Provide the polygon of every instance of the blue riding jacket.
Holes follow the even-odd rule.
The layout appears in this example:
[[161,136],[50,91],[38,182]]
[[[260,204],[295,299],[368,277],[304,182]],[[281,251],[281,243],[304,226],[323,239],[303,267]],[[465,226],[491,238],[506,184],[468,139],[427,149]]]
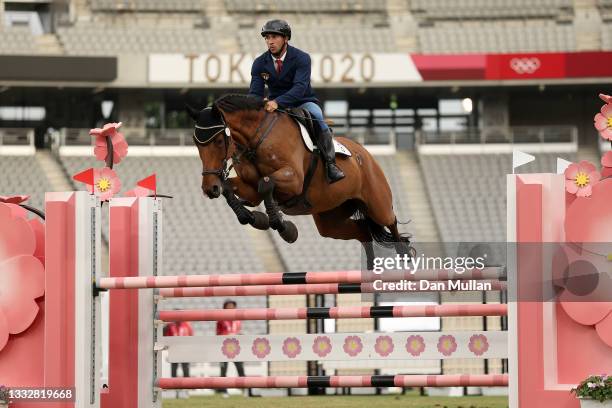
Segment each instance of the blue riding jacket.
[[310,84],[311,68],[311,59],[309,54],[297,48],[288,45],[280,74],[277,74],[275,65],[270,51],[265,52],[255,59],[252,66],[251,73],[251,79],[249,95],[264,98],[264,87],[265,83],[262,74],[269,74],[267,81],[269,92],[268,100],[274,100],[281,108],[292,107],[297,107],[307,102],[313,102],[319,104]]

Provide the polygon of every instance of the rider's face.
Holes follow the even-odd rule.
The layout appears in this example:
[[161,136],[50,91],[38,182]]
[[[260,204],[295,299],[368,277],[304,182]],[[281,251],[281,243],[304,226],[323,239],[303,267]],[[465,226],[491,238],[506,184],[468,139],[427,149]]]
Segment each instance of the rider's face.
[[286,42],[285,37],[281,35],[275,34],[266,34],[265,39],[266,45],[272,54],[277,54],[281,52]]

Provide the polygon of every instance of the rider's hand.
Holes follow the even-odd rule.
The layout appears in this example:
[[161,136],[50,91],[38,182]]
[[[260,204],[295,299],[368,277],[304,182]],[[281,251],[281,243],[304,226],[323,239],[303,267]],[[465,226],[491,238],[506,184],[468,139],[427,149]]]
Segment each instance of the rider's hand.
[[266,102],[265,108],[267,112],[272,112],[278,108],[278,104],[273,100],[271,101]]

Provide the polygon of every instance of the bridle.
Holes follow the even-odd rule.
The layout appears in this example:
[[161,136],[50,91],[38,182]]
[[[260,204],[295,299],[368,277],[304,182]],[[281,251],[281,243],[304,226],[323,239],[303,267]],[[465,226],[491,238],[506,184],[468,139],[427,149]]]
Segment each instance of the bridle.
[[264,117],[255,131],[253,138],[255,139],[263,127],[264,123],[268,122],[265,130],[262,135],[257,141],[254,147],[244,146],[231,139],[231,133],[230,129],[226,124],[222,117],[222,124],[205,127],[195,125],[195,129],[208,130],[219,128],[221,129],[204,141],[199,140],[194,132],[193,136],[194,140],[197,145],[205,146],[211,143],[219,133],[224,132],[224,144],[225,152],[221,167],[216,169],[208,169],[204,168],[202,172],[202,176],[211,175],[215,175],[219,177],[223,183],[226,181],[232,168],[228,168],[227,164],[229,160],[229,149],[230,139],[235,144],[240,153],[233,158],[234,162],[239,162],[240,157],[243,155],[253,163],[256,158],[256,151],[271,131],[279,117],[279,114],[274,114],[271,120],[267,120],[269,116],[270,112],[266,112]]
[[226,168],[229,158],[228,154],[229,152],[229,143],[231,136],[230,128],[226,126],[225,121],[223,121],[223,124],[206,127],[195,125],[195,129],[208,130],[218,128],[222,128],[216,132],[206,141],[202,141],[197,138],[195,131],[194,132],[193,137],[196,144],[205,146],[211,143],[219,133],[224,132],[224,148],[225,152],[221,167],[216,169],[208,169],[204,168],[202,172],[202,176],[211,175],[215,175],[219,177],[222,182],[226,181],[231,169]]

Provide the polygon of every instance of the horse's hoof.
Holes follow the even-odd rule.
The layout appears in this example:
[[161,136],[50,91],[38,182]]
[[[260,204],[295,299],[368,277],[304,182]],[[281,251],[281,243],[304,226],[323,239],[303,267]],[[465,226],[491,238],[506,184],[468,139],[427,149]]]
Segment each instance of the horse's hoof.
[[256,229],[261,230],[266,230],[270,228],[270,226],[269,219],[267,215],[259,211],[252,211],[252,213],[251,213],[253,217],[252,222],[249,224]]
[[297,228],[293,222],[289,221],[283,221],[282,223],[282,227],[283,227],[281,231],[279,231],[279,235],[288,243],[293,243],[297,240],[298,236],[298,232]]

